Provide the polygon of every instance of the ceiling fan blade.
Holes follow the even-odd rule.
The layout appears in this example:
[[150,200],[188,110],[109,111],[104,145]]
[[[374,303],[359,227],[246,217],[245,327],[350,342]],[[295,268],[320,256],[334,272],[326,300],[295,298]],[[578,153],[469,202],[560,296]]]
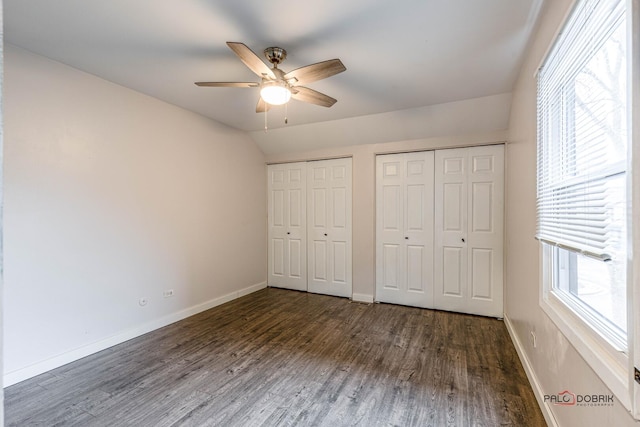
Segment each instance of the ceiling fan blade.
[[261,113],[269,110],[271,106],[267,103],[260,97],[258,102],[256,106],[256,113]]
[[261,77],[267,77],[271,79],[276,79],[276,77],[272,70],[249,48],[245,44],[237,42],[227,42],[227,44],[248,68],[252,70],[256,74]]
[[233,87],[246,88],[259,87],[259,83],[253,82],[195,82],[196,85],[202,87]]
[[342,72],[347,69],[339,59],[332,59],[296,69],[284,75],[284,79],[288,81],[293,78],[296,78],[295,84],[306,84],[329,77]]
[[334,105],[337,101],[336,99],[314,90],[306,87],[297,86],[292,89],[292,98],[301,101],[318,105],[326,107],[330,107]]

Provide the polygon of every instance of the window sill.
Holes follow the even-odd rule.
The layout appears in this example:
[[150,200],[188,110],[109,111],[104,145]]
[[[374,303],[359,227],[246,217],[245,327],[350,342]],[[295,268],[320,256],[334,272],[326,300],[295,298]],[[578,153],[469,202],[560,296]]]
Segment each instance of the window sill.
[[541,307],[581,356],[610,390],[625,408],[630,411],[632,407],[629,386],[629,359],[627,354],[617,349],[586,324],[582,318],[572,310],[552,292],[545,290],[542,294],[540,300]]

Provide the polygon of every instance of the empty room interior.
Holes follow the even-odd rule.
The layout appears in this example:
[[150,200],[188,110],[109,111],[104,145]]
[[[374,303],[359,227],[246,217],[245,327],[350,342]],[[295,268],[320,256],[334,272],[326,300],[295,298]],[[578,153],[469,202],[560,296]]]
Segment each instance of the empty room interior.
[[3,0],[2,4],[2,237],[0,426],[500,426],[640,426],[640,256],[640,225],[640,176],[637,134],[640,130],[640,3],[632,0],[388,0],[235,2],[223,0],[150,1]]

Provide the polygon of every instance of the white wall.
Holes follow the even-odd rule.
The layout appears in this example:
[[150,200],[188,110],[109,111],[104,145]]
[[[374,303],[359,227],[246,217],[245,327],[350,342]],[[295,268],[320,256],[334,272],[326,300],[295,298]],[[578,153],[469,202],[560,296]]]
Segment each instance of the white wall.
[[[506,320],[511,323],[516,340],[525,359],[533,372],[534,385],[541,394],[554,394],[565,390],[585,394],[612,394],[605,386],[541,309],[538,302],[540,291],[539,267],[540,263],[538,242],[534,239],[536,222],[536,84],[534,74],[573,0],[552,0],[545,3],[538,31],[532,42],[513,94],[509,141],[507,148],[506,202],[506,270]],[[560,426],[624,426],[637,425],[621,404],[617,401],[613,407],[566,407],[551,405],[546,407]],[[529,338],[531,330],[537,335],[537,345],[534,349]]]
[[[323,159],[349,156],[353,157],[353,215],[354,219],[352,232],[353,244],[353,296],[355,300],[372,301],[374,297],[375,281],[375,154],[410,151],[428,150],[505,142],[507,137],[508,113],[512,95],[508,93],[400,111],[327,122],[281,128],[264,132],[249,133],[266,154],[267,163],[276,163]],[[296,145],[285,145],[278,140],[278,136],[286,136],[286,141],[297,140]],[[415,121],[417,115],[421,120]]]
[[[479,131],[473,133],[434,138],[430,138],[374,144],[364,144],[293,153],[267,155],[267,162],[272,163],[310,160],[350,156],[353,158],[353,227],[352,231],[353,245],[353,298],[362,301],[373,301],[375,285],[375,154],[410,151],[427,150],[504,142],[506,138],[506,130],[499,130]],[[460,121],[465,120],[466,108],[457,111],[457,116]]]
[[[263,154],[244,132],[237,131],[195,114],[9,45],[5,50],[5,220],[4,369],[6,385],[263,286],[266,279],[266,176]],[[173,298],[163,298],[163,290],[174,289]],[[148,305],[141,307],[138,299],[148,298]]]
[[[305,152],[345,146],[364,144],[376,144],[399,141],[435,138],[505,129],[508,127],[511,92],[409,109],[302,125],[290,125],[267,131],[255,131],[248,133],[267,156],[294,152]],[[277,121],[283,118],[277,113],[269,113],[269,121]]]

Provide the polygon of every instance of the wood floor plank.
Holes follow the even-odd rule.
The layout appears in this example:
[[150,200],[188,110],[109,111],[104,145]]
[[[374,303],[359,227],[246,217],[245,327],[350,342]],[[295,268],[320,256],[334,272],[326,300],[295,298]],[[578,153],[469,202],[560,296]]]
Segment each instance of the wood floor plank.
[[7,426],[159,426],[378,426],[544,426],[544,420],[503,323],[496,319],[384,304],[360,304],[341,298],[268,288],[199,314],[5,389],[5,413]]

